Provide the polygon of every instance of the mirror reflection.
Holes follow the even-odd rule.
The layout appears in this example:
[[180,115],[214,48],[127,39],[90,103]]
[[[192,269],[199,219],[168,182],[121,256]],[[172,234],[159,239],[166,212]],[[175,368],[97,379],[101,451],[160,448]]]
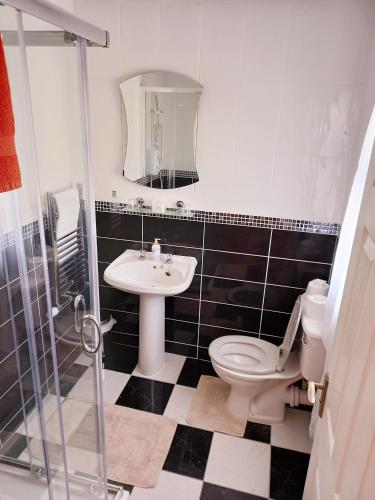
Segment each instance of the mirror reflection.
[[196,165],[196,143],[198,108],[200,96],[203,89],[201,85],[188,77],[168,72],[154,72],[136,76],[125,81],[120,86],[125,110],[124,143],[125,154],[123,175],[128,179],[148,187],[152,187],[160,189],[172,189],[195,183],[199,180]]

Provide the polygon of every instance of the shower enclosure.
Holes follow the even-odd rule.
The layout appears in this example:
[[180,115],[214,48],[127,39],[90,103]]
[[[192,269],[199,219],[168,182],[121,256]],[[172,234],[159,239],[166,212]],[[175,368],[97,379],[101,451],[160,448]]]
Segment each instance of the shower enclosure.
[[[121,489],[107,485],[102,392],[101,339],[99,309],[95,217],[90,158],[86,53],[91,45],[106,47],[108,40],[107,33],[47,3],[30,0],[3,0],[0,5],[0,25],[9,76],[16,127],[16,147],[22,174],[22,189],[0,194],[0,469],[1,497],[13,494],[17,498],[113,498]],[[56,261],[59,250],[50,208],[54,193],[76,187],[79,193],[79,221],[75,233],[80,245],[74,256],[75,271],[56,280]],[[75,396],[75,383],[83,384],[85,397]],[[61,279],[65,279],[65,286],[61,290]]]

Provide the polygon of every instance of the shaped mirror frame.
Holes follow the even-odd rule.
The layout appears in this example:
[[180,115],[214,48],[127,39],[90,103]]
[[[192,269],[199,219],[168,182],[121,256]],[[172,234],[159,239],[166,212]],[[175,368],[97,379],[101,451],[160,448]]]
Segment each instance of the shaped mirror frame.
[[185,76],[168,72],[153,72],[135,76],[121,83],[120,86],[125,110],[124,131],[123,136],[125,152],[123,174],[127,179],[145,186],[161,189],[171,189],[193,184],[199,180],[196,165],[196,142],[199,101],[203,88],[200,84]]

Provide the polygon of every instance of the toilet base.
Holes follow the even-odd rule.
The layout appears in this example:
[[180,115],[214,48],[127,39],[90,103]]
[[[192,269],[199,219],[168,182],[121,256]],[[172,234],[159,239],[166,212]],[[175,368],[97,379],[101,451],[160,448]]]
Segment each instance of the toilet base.
[[285,405],[284,403],[284,408],[282,416],[264,415],[256,415],[250,414],[249,418],[247,419],[251,422],[262,424],[269,424],[267,425],[278,424],[284,422],[285,418]]
[[243,375],[226,369],[214,362],[212,364],[215,371],[220,378],[231,386],[227,401],[227,408],[230,414],[236,417],[243,418],[254,422],[266,424],[274,424],[283,422],[285,420],[286,408],[287,403],[294,407],[295,401],[295,391],[289,390],[289,387],[302,378],[299,368],[297,353],[290,356],[287,370],[277,376],[260,378]]
[[232,384],[227,401],[227,406],[229,413],[236,417],[243,418],[257,423],[266,424],[274,424],[281,423],[285,420],[286,410],[286,404],[292,404],[291,395],[293,391],[290,390],[294,383],[302,377],[299,375],[291,379],[267,381],[263,383]]
[[249,391],[249,387],[240,387],[232,386],[227,401],[227,408],[230,414],[237,418],[245,418],[256,423],[269,424],[282,423],[285,419],[285,414],[286,402],[284,398],[280,399],[283,394],[278,393],[279,398],[274,398],[275,394],[269,394],[269,391],[263,392],[257,397],[254,391],[258,392],[258,387],[254,387],[253,394]]

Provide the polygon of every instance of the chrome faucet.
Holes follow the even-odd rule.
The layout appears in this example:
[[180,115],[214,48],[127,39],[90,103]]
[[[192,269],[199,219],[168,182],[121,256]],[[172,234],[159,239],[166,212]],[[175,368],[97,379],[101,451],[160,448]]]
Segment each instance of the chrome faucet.
[[170,269],[173,262],[173,252],[171,252],[167,254],[166,262],[165,262],[167,266],[167,269],[165,273],[167,276],[171,276],[171,272]]
[[144,208],[145,204],[145,202],[143,198],[142,197],[138,197],[137,199],[136,197],[136,207],[141,209]]
[[146,253],[144,249],[141,249],[139,253],[138,261],[139,260],[144,260],[146,256]]

